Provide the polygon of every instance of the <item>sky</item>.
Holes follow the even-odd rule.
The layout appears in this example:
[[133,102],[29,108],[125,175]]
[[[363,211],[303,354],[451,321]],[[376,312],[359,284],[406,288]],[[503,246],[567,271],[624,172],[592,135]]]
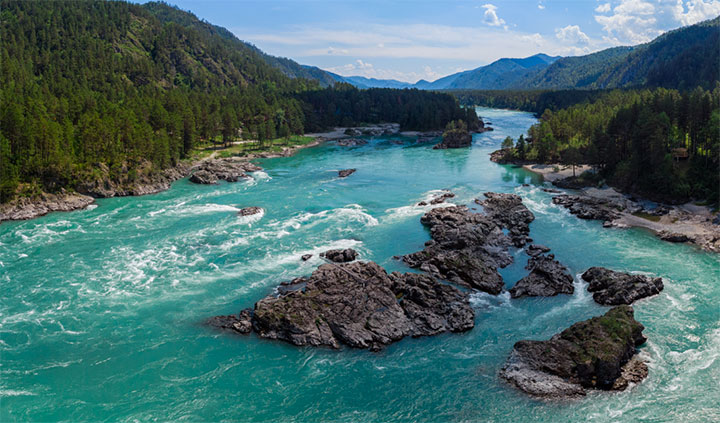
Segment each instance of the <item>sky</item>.
[[346,76],[359,76],[415,82],[421,79],[432,81],[449,74],[482,66],[504,57],[525,57],[538,53],[567,56],[585,54],[619,45],[633,45],[649,41],[666,31],[720,16],[720,0],[381,0],[234,0],[165,0],[214,24],[227,28],[242,40],[253,44],[269,54],[290,58],[302,64],[312,65]]

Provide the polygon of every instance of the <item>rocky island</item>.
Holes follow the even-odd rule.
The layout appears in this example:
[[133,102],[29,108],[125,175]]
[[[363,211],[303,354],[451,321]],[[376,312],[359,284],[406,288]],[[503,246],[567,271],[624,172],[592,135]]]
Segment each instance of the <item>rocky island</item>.
[[647,366],[636,357],[637,347],[643,344],[646,340],[642,333],[644,326],[634,319],[634,311],[630,306],[622,305],[609,310],[605,315],[576,323],[550,339],[545,341],[522,340],[516,343],[505,365],[500,372],[500,376],[522,391],[533,396],[550,399],[562,399],[583,396],[588,389],[611,390],[624,390],[631,382],[636,383],[647,377]]

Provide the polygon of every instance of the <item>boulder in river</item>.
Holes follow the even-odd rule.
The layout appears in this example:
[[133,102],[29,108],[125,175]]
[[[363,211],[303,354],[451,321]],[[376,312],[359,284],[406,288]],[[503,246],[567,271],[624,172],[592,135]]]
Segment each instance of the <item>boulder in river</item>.
[[599,220],[606,222],[610,222],[621,217],[620,212],[624,209],[620,205],[611,201],[604,199],[582,195],[559,195],[552,198],[552,202],[568,209],[570,213],[582,219]]
[[222,159],[212,159],[206,160],[197,165],[196,169],[190,177],[190,181],[199,184],[215,184],[220,180],[224,180],[228,182],[236,182],[241,178],[245,178],[250,177],[245,173],[262,170],[260,167],[246,160],[237,158],[224,158]]
[[350,169],[345,169],[341,170],[338,172],[338,176],[342,178],[346,177],[352,174],[357,170],[353,168]]
[[305,254],[301,256],[301,260],[304,261],[306,261],[310,259],[311,257],[312,259],[313,254]]
[[252,329],[252,309],[243,309],[238,315],[216,316],[209,319],[206,323],[210,326],[220,329],[228,330],[243,334],[251,333]]
[[658,233],[658,237],[663,240],[668,242],[677,243],[684,243],[689,241],[692,239],[688,235],[680,233],[676,233],[668,230],[663,230]]
[[550,248],[543,245],[535,244],[531,244],[525,249],[526,253],[532,257],[538,256],[538,255],[549,252]]
[[349,248],[347,249],[334,249],[326,251],[320,254],[320,256],[325,258],[330,261],[337,263],[345,263],[353,261],[357,258],[358,255],[355,249]]
[[253,206],[249,207],[243,208],[238,211],[238,215],[241,216],[248,216],[258,214],[263,212],[263,208],[255,206]]
[[[437,196],[430,200],[429,204],[434,205],[440,204],[444,203],[447,199],[456,197],[455,196],[455,194],[451,192],[447,191]],[[420,202],[425,204],[422,205],[426,205],[428,204],[423,201],[424,202]],[[418,205],[421,205],[419,202]]]
[[342,138],[344,139],[339,139],[335,142],[338,146],[349,147],[360,146],[368,144],[368,141],[363,139],[357,138]]
[[339,264],[328,263],[321,266],[308,277],[296,279],[276,295],[271,295],[257,302],[251,317],[253,330],[261,337],[286,341],[299,346],[325,346],[337,349],[343,344],[356,348],[377,350],[406,336],[426,336],[448,331],[459,332],[471,329],[474,325],[474,312],[469,303],[468,294],[426,275],[393,273],[388,275],[385,270],[374,262],[355,262]]
[[622,305],[611,309],[605,315],[576,323],[550,339],[545,341],[523,340],[516,343],[505,365],[500,372],[500,376],[527,394],[550,399],[560,399],[585,395],[586,389],[617,390],[625,389],[629,382],[640,382],[647,374],[647,368],[644,363],[634,358],[638,347],[647,340],[642,334],[644,327],[634,319],[633,307]]
[[513,262],[507,251],[512,242],[502,231],[501,227],[487,216],[472,212],[464,205],[432,209],[423,215],[421,222],[430,228],[431,241],[427,242],[424,250],[403,256],[402,260],[411,267],[423,270],[438,278],[493,294],[499,294],[504,286],[503,280],[497,271],[497,267],[504,267]]
[[636,300],[658,294],[664,287],[662,278],[653,278],[641,275],[619,272],[600,267],[592,267],[582,274],[582,278],[589,283],[588,287],[588,291],[593,293],[593,298],[598,304],[607,305],[631,304]]
[[560,294],[571,294],[574,292],[573,279],[567,268],[556,260],[553,254],[547,255],[537,255],[530,258],[526,267],[531,273],[518,281],[509,291],[512,298],[517,298],[527,296],[554,296]]

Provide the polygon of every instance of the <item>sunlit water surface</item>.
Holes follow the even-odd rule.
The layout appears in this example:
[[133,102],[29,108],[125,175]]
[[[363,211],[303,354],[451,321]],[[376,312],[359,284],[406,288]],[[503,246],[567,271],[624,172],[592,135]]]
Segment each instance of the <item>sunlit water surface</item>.
[[[518,137],[536,120],[528,113],[479,108],[479,113],[493,124],[495,131],[475,136],[472,149],[432,150],[430,145],[397,145],[386,138],[373,139],[368,146],[345,148],[329,144],[301,151],[293,157],[261,161],[264,171],[241,183],[201,186],[179,181],[167,192],[151,196],[105,199],[86,210],[0,225],[0,421],[163,420],[210,421],[664,421],[703,422],[720,419],[720,260],[691,246],[667,244],[640,230],[602,229],[600,222],[580,221],[552,203],[537,177],[521,169],[491,163],[487,156],[508,135]],[[218,332],[201,325],[209,316],[237,312],[272,292],[281,281],[308,274],[320,264],[317,254],[329,248],[354,247],[364,260],[374,260],[390,270],[408,270],[392,256],[417,251],[430,236],[418,219],[428,208],[413,205],[442,189],[452,189],[457,204],[470,204],[485,191],[517,192],[536,216],[530,236],[549,247],[575,275],[594,265],[661,276],[667,281],[661,295],[636,303],[636,318],[644,324],[649,342],[641,348],[651,370],[645,382],[622,393],[593,393],[581,400],[565,403],[533,401],[500,381],[497,374],[514,343],[522,339],[545,339],[574,322],[604,313],[605,308],[595,304],[578,277],[573,296],[511,300],[508,295],[472,295],[477,324],[471,332],[400,341],[379,353],[294,347],[288,344]],[[526,254],[515,250],[516,263],[502,272],[508,287],[525,274]],[[263,206],[265,214],[240,219],[236,211],[245,206]],[[337,169],[358,168],[354,175],[340,180]],[[306,252],[315,254],[309,262],[299,261]]]

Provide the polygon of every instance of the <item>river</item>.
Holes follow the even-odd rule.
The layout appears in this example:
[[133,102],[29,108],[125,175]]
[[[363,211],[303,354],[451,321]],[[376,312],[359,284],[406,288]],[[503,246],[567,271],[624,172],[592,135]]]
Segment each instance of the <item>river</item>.
[[[705,422],[720,419],[720,259],[691,246],[666,243],[639,229],[603,229],[600,222],[579,220],[552,202],[537,176],[524,170],[489,162],[488,156],[507,135],[517,137],[536,121],[531,114],[505,110],[477,109],[496,131],[476,135],[471,149],[432,150],[430,145],[396,144],[381,136],[363,147],[339,147],[330,143],[299,151],[294,157],[259,160],[264,170],[245,182],[202,187],[181,179],[167,192],[149,196],[103,199],[90,209],[0,225],[0,421],[292,421],[599,421]],[[428,208],[414,205],[443,188],[458,194],[451,202],[469,205],[485,191],[518,193],[537,218],[531,225],[531,238],[547,246],[576,275],[595,265],[665,277],[665,290],[658,296],[637,302],[634,308],[649,340],[640,350],[650,366],[648,379],[622,393],[594,392],[579,401],[548,403],[527,398],[496,376],[516,340],[545,339],[577,321],[601,314],[608,308],[596,305],[577,276],[575,295],[511,300],[508,295],[473,294],[477,326],[467,333],[403,340],[380,352],[300,348],[284,343],[214,331],[201,323],[210,316],[237,312],[270,293],[279,282],[309,273],[319,265],[318,253],[330,248],[351,247],[390,270],[409,270],[391,257],[420,250],[430,235],[418,219]],[[501,271],[508,287],[525,274],[526,253],[516,250],[514,264]],[[238,209],[249,205],[265,208],[263,216],[237,217]],[[338,179],[337,169],[357,168],[355,175]],[[306,252],[315,254],[307,263],[299,260]]]

